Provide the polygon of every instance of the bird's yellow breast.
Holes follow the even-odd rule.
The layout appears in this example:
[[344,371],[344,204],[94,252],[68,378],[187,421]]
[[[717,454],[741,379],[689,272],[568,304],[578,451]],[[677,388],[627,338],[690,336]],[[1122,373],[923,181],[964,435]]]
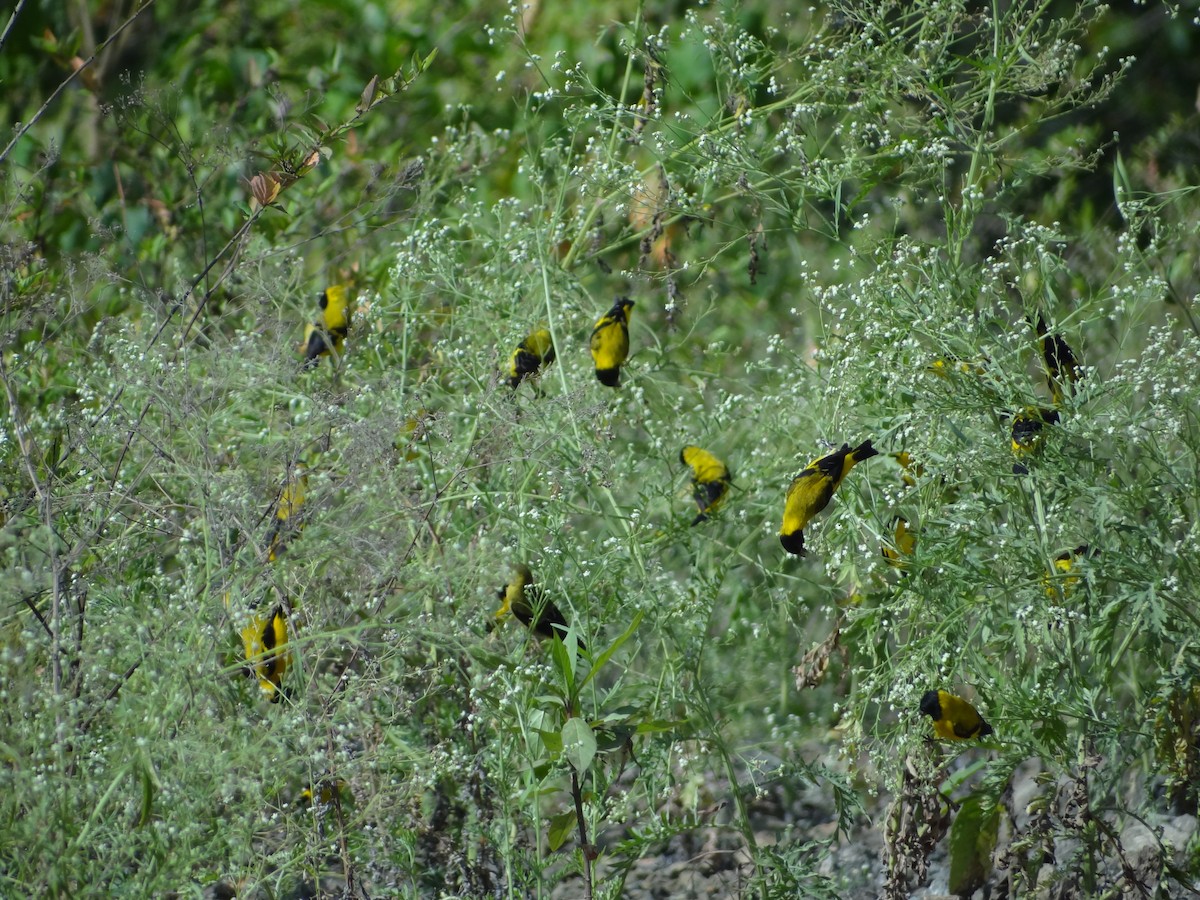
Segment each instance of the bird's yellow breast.
[[794,479],[787,492],[781,533],[788,534],[798,530],[802,530],[815,515],[824,509],[832,497],[836,484],[831,478],[816,468],[810,465]]
[[348,330],[350,322],[349,291],[345,285],[333,285],[326,289],[322,296],[320,303],[322,308],[323,324],[330,333],[344,335]]
[[624,319],[610,319],[606,316],[598,322],[592,333],[590,341],[590,349],[597,369],[611,369],[619,367],[628,357],[629,347],[628,325]]

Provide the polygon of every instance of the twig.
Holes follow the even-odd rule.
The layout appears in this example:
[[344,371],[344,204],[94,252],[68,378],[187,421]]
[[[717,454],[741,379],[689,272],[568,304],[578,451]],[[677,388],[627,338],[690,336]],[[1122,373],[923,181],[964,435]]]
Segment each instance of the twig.
[[140,666],[146,657],[144,656],[129,667],[117,681],[109,691],[102,702],[96,705],[88,719],[81,724],[79,731],[81,735],[86,734],[98,718],[101,712],[109,702],[115,699],[120,690],[128,681]]
[[23,602],[38,621],[46,632],[47,636],[52,636],[49,625],[45,618],[35,605],[33,599],[47,592],[43,589],[26,595],[21,598],[21,602]]
[[91,56],[62,81],[30,119],[19,128],[12,139],[0,154],[0,163],[3,163],[16,145],[41,118],[58,97],[80,74],[91,66],[100,54],[128,28],[141,14],[153,4],[156,0],[146,0],[146,2],[118,27],[97,49]]
[[26,0],[18,0],[16,5],[4,30],[0,35],[0,49],[1,51],[15,23],[18,16],[21,12],[25,4]]
[[574,801],[580,841],[580,847],[584,863],[585,893],[585,900],[592,900],[594,895],[593,878],[594,850],[589,843],[582,801],[582,793],[578,773],[572,764],[571,770],[572,782],[572,794]]
[[[11,384],[2,356],[0,356],[0,380],[3,384],[19,446],[23,464],[38,499],[49,540],[49,548],[52,579],[51,611],[48,631],[51,639],[51,657],[54,695],[59,695],[62,685],[61,646],[61,571],[58,559],[50,490],[39,479],[33,459],[34,451],[21,415],[19,403]],[[39,616],[44,627],[47,622]]]
[[22,460],[31,483],[40,501],[44,499],[45,491],[38,476],[32,460],[33,451],[28,434],[28,430],[21,416],[19,403],[11,385],[2,355],[0,355],[0,379],[3,383],[21,454]]

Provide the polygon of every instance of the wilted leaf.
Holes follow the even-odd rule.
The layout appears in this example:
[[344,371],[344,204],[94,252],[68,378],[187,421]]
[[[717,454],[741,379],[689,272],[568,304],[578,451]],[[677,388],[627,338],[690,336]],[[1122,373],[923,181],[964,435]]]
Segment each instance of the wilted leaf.
[[364,88],[360,97],[360,101],[356,107],[356,112],[363,113],[369,109],[375,96],[379,81],[379,75],[374,75]]
[[799,664],[793,668],[797,689],[802,690],[820,684],[827,670],[834,651],[838,649],[840,641],[840,628],[835,624],[834,630],[825,640],[807,652]]
[[93,68],[84,69],[86,63],[80,56],[76,55],[69,60],[68,64],[73,72],[78,72],[83,69],[80,75],[80,79],[87,90],[93,93],[97,92],[100,86],[97,76]]
[[281,189],[281,184],[278,178],[272,173],[261,173],[253,176],[247,182],[247,186],[252,198],[255,208],[268,206],[277,198]]
[[301,163],[301,171],[306,171],[312,169],[321,162],[323,148],[319,147],[311,151]]

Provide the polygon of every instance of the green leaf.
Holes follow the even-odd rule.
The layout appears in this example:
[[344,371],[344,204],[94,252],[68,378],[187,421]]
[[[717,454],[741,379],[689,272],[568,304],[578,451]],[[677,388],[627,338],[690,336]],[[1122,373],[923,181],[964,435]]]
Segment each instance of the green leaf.
[[147,752],[142,752],[139,756],[137,768],[142,794],[142,799],[137,825],[140,829],[149,823],[152,817],[155,797],[161,787],[153,766],[153,763]]
[[573,809],[551,817],[547,837],[548,846],[551,851],[557,851],[570,836],[576,827],[577,819],[575,811]]
[[1066,748],[1067,734],[1066,723],[1059,717],[1051,713],[1045,717],[1032,729],[1037,740],[1048,746],[1062,750]]
[[688,720],[651,719],[640,723],[636,727],[636,733],[641,735],[648,734],[662,733],[682,729],[689,724]]
[[564,741],[562,735],[558,732],[537,729],[537,733],[541,738],[547,752],[552,756],[556,756],[562,753],[564,746]]
[[575,671],[577,658],[575,653],[568,649],[556,635],[549,643],[551,658],[560,676],[568,706],[573,708],[573,702],[576,696],[576,690]]
[[568,720],[563,727],[561,734],[564,754],[576,771],[581,773],[587,770],[596,755],[597,749],[596,737],[587,722],[577,716]]
[[612,708],[600,714],[598,718],[591,720],[597,723],[607,723],[618,722],[625,723],[641,714],[642,710],[640,707],[632,704],[624,704],[620,706]]
[[643,614],[640,610],[635,615],[624,633],[620,636],[594,660],[592,668],[580,686],[581,689],[600,671],[616,651],[634,634],[642,619]]
[[951,826],[949,844],[950,859],[949,890],[957,896],[969,896],[982,885],[991,866],[991,857],[996,844],[999,824],[999,808],[991,802],[985,806],[985,797],[975,794],[967,798],[962,804]]
[[544,707],[547,711],[563,710],[567,707],[563,697],[553,694],[538,694],[534,701],[539,707]]
[[1132,188],[1128,173],[1125,167],[1122,154],[1119,150],[1116,154],[1113,171],[1113,185],[1114,195],[1119,201],[1131,199]]
[[599,752],[607,752],[620,749],[626,746],[635,732],[629,726],[617,726],[619,727],[601,729],[596,732],[597,740],[597,748]]

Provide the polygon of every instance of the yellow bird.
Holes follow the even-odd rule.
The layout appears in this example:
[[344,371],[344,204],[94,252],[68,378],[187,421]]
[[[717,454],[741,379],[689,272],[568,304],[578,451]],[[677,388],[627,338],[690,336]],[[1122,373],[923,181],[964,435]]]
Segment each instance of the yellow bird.
[[916,479],[924,475],[923,465],[914,461],[910,453],[906,451],[899,451],[888,454],[897,461],[901,469],[901,480],[907,487],[915,487]]
[[809,521],[826,507],[845,477],[856,464],[878,454],[868,439],[852,450],[848,444],[843,444],[839,450],[811,462],[791,483],[787,491],[782,525],[779,534],[781,543],[787,552],[796,555],[804,555],[804,542],[803,529]]
[[993,734],[993,729],[968,701],[942,690],[930,690],[923,695],[920,702],[920,712],[931,717],[933,721],[934,732],[937,737],[950,740],[966,740]]
[[901,558],[905,556],[912,556],[915,550],[916,542],[916,535],[908,529],[908,522],[904,517],[896,515],[893,521],[894,525],[893,541],[890,546],[885,543],[882,547],[882,554],[891,566],[902,569],[907,568],[908,564]]
[[335,800],[340,802],[342,798],[349,790],[347,782],[339,778],[329,776],[312,783],[301,792],[300,796],[310,807],[317,808],[328,806],[333,804]]
[[320,295],[319,302],[321,317],[319,321],[310,324],[306,327],[303,350],[305,359],[301,369],[308,370],[319,364],[320,357],[331,354],[340,355],[351,323],[351,311],[349,303],[349,288],[344,285],[334,285],[329,287]]
[[307,474],[299,469],[284,484],[277,503],[274,522],[267,538],[268,544],[268,561],[275,562],[285,549],[290,538],[303,529],[303,524],[296,521],[305,497],[307,482]]
[[984,357],[981,363],[972,363],[951,355],[948,359],[936,358],[928,367],[928,371],[944,379],[951,377],[951,372],[956,371],[963,374],[973,374],[981,377],[987,373],[983,363],[991,361]]
[[[533,575],[528,566],[521,564],[517,568],[509,583],[498,590],[497,595],[503,604],[495,614],[496,620],[502,620],[511,614],[530,630],[540,637],[564,639],[569,626],[561,611],[533,581]],[[578,647],[585,650],[584,642],[578,639]]]
[[257,678],[264,696],[272,702],[278,702],[282,698],[281,683],[290,663],[290,653],[287,648],[288,635],[287,622],[282,605],[278,605],[267,617],[257,613],[241,631],[248,671]]
[[1071,574],[1079,560],[1097,556],[1100,551],[1091,549],[1089,545],[1085,544],[1076,547],[1072,550],[1063,552],[1056,557],[1053,564],[1055,571],[1063,576],[1057,591],[1052,581],[1052,573],[1047,573],[1042,579],[1045,586],[1045,592],[1047,596],[1052,598],[1057,597],[1060,589],[1063,598],[1067,598],[1081,578],[1080,574]]
[[596,322],[590,337],[590,349],[595,365],[595,373],[598,380],[606,386],[615,387],[619,385],[621,365],[626,361],[629,351],[629,330],[628,326],[630,310],[635,305],[633,301],[625,297],[618,297],[611,309]]
[[[1037,451],[1044,440],[1044,429],[1046,425],[1059,423],[1060,417],[1057,410],[1028,406],[1012,417],[1011,434],[1011,450],[1019,459]],[[1013,471],[1025,475],[1027,471],[1023,465],[1016,465]]]
[[731,483],[731,476],[726,465],[710,453],[698,447],[688,445],[680,451],[680,461],[692,469],[693,496],[698,508],[699,513],[693,521],[692,527],[704,521],[708,515],[716,510],[723,500]]
[[1042,354],[1047,373],[1047,383],[1055,403],[1061,403],[1063,396],[1063,384],[1069,393],[1074,391],[1074,383],[1082,376],[1082,371],[1072,350],[1061,336],[1049,334],[1043,315],[1039,312],[1035,327],[1036,333],[1040,340]]
[[515,390],[524,379],[537,374],[542,367],[550,365],[555,359],[555,352],[549,330],[542,328],[531,332],[516,348],[511,355],[506,372],[511,387]]

